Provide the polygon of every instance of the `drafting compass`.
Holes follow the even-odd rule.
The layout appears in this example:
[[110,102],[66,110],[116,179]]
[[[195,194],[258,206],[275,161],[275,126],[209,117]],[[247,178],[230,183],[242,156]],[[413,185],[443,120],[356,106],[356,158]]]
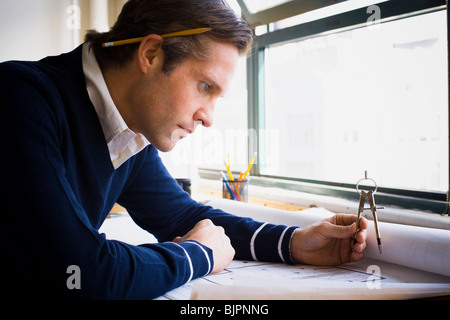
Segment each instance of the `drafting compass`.
[[[356,189],[360,196],[358,211],[357,222],[357,226],[359,231],[361,214],[365,210],[371,210],[373,218],[374,226],[376,234],[377,241],[380,254],[382,253],[382,247],[378,224],[377,214],[376,209],[384,209],[384,207],[377,207],[375,204],[374,195],[377,191],[378,187],[375,181],[367,176],[367,171],[365,171],[365,178],[359,180],[356,185]],[[367,191],[359,190],[359,184],[364,181],[372,181],[376,189]],[[368,202],[370,207],[365,207],[365,202]],[[355,235],[355,244],[356,242],[356,233]]]

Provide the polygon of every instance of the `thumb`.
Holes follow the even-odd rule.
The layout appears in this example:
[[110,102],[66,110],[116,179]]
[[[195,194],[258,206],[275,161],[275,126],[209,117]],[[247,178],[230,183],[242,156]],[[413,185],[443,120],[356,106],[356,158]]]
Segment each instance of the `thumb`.
[[335,238],[342,239],[350,238],[351,237],[355,234],[357,230],[357,227],[356,222],[352,224],[347,226],[345,226],[332,224],[330,223],[328,228],[328,232],[329,232],[328,236]]

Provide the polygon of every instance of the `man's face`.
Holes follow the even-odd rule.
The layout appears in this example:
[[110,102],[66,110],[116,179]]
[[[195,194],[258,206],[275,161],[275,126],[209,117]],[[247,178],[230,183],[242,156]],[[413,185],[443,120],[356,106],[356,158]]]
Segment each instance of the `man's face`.
[[170,73],[166,75],[162,70],[162,64],[147,75],[135,89],[133,95],[131,109],[134,115],[132,130],[143,134],[159,151],[166,152],[172,150],[178,141],[193,133],[199,124],[208,127],[212,125],[215,104],[218,98],[224,95],[234,74],[239,57],[238,50],[232,45],[210,40],[210,55],[206,61],[191,58],[187,59]]

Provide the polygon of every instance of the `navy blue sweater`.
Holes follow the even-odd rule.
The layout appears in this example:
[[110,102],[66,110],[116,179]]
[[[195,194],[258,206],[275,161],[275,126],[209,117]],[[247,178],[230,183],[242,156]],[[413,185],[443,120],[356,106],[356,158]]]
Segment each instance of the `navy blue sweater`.
[[[289,244],[294,228],[272,225],[234,216],[193,201],[168,173],[154,147],[149,146],[114,171],[99,120],[87,92],[82,66],[81,46],[72,52],[36,62],[8,62],[0,64],[0,95],[2,119],[7,124],[2,126],[2,155],[6,160],[2,182],[0,229],[1,280],[3,293],[18,297],[112,299],[149,299],[157,297],[172,289],[211,272],[214,263],[211,249],[192,241],[176,244],[170,240],[189,232],[199,220],[209,218],[217,225],[223,226],[236,251],[236,259],[252,259],[290,262]],[[98,230],[116,201],[124,207],[139,226],[155,235],[160,243],[135,246],[118,241],[107,240]],[[72,273],[68,273],[68,266],[77,265],[80,271],[81,289],[68,288],[67,282]]]

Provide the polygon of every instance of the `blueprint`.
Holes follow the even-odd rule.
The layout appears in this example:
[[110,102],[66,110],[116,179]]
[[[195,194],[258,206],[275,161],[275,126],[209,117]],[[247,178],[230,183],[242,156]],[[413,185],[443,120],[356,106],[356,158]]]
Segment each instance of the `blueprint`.
[[[368,221],[367,238],[367,247],[365,251],[365,256],[371,258],[405,266],[450,277],[450,230],[435,229],[405,225],[381,222],[378,223],[383,244],[383,254],[379,253],[374,229],[372,221]],[[323,208],[311,208],[296,212],[267,208],[262,208],[256,205],[221,199],[215,199],[208,202],[209,205],[240,216],[250,217],[258,221],[294,226],[305,227],[335,214]]]
[[[235,300],[240,299],[404,299],[446,295],[450,295],[450,237],[450,231],[379,223],[383,239],[383,255],[378,254],[372,229],[369,225],[368,246],[365,260],[340,266],[323,267],[306,265],[291,266],[286,264],[249,261],[234,261],[222,272],[197,279],[160,297],[164,300],[211,299]],[[235,214],[252,217],[257,220],[280,224],[305,226],[334,214],[322,208],[307,209],[300,212],[290,212],[228,201],[215,201],[214,206]],[[154,237],[137,226],[128,215],[124,214],[107,220],[99,231],[106,233],[107,239],[116,239],[132,244],[157,242]]]
[[354,263],[333,267],[298,265],[293,266],[279,263],[271,263],[248,261],[233,261],[223,272],[195,280],[188,284],[172,291],[159,298],[172,300],[187,299],[229,299],[233,300],[242,299],[362,299],[405,299],[450,294],[450,278],[384,262],[370,259],[366,259],[362,262]]
[[[381,223],[380,227],[384,246],[382,256],[377,249],[372,223],[369,220],[368,239],[368,247],[366,251],[366,257],[363,261],[339,266],[323,267],[304,265],[289,266],[284,264],[242,261],[233,261],[229,267],[221,273],[196,280],[189,284],[166,295],[164,299],[316,299],[405,299],[444,295],[450,295],[450,231]],[[215,199],[207,204],[240,216],[248,216],[260,221],[304,227],[334,214],[322,208],[315,208],[294,212],[290,212],[222,199]]]

